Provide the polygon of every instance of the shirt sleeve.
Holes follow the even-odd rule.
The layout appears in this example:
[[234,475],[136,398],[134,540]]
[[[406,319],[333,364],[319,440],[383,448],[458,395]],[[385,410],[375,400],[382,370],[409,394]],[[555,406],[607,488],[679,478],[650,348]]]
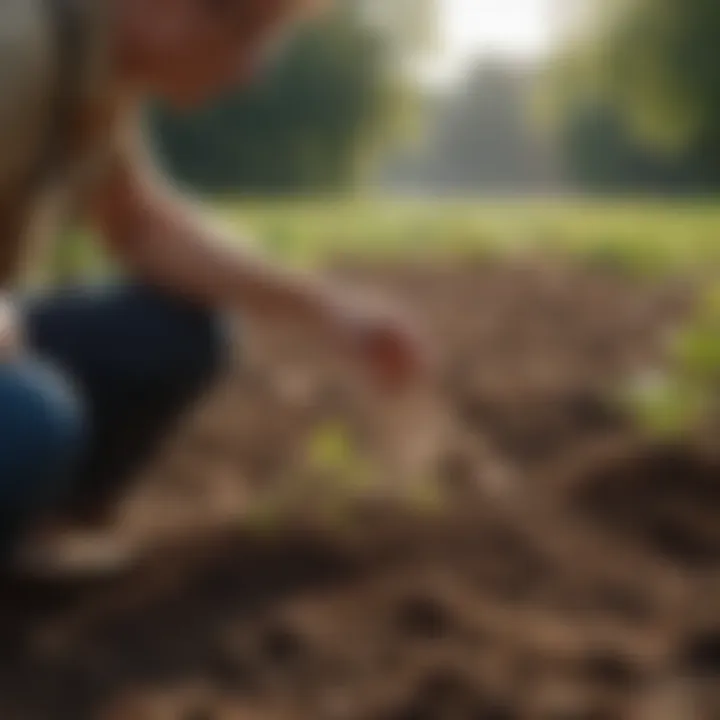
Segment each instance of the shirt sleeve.
[[55,71],[53,57],[55,51],[51,26],[42,4],[37,0],[1,0],[0,5],[0,191],[16,183],[26,174],[32,172],[42,150],[52,101],[53,76]]

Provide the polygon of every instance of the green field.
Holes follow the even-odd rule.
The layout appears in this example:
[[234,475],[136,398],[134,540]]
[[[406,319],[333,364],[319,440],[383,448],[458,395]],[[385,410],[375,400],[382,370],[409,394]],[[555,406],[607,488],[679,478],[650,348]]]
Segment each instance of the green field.
[[514,252],[520,250],[566,251],[648,270],[682,268],[698,264],[709,265],[720,264],[720,202],[679,203],[658,201],[577,202],[559,201],[456,202],[450,201],[345,202],[243,203],[220,209],[233,225],[247,228],[273,251],[299,260],[313,260],[338,252],[377,256],[434,255],[438,254]]
[[[341,201],[299,200],[279,202],[263,201],[226,202],[216,205],[220,217],[230,228],[259,242],[274,254],[297,263],[313,263],[339,253],[389,259],[450,255],[481,256],[525,251],[566,252],[588,261],[611,264],[634,272],[649,273],[720,267],[720,203],[712,201],[681,202],[671,201],[513,201]],[[84,242],[66,243],[55,260],[60,275],[96,266],[98,257]]]

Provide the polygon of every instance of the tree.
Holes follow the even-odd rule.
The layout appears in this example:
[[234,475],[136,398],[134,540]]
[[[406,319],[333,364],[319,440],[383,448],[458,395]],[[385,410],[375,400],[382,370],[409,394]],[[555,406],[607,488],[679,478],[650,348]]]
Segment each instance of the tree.
[[719,134],[720,102],[720,5],[714,0],[615,0],[595,44],[596,65],[603,88],[643,137],[670,147],[706,140],[711,135]]
[[574,34],[574,39],[556,59],[553,69],[561,129],[569,164],[584,176],[605,181],[612,177],[620,184],[669,189],[708,189],[720,186],[720,104],[720,7],[715,0],[602,0],[595,0],[595,12],[586,14],[584,29]]
[[398,159],[388,171],[387,181],[396,185],[422,187],[431,191],[474,193],[481,192],[517,192],[539,190],[556,185],[557,178],[552,150],[533,126],[531,108],[532,95],[536,80],[536,70],[519,63],[501,60],[483,61],[470,70],[463,82],[456,87],[432,94],[426,100],[425,113],[429,130],[420,149]]
[[364,161],[390,128],[400,94],[386,36],[378,30],[360,21],[353,3],[340,6],[322,22],[304,32],[270,73],[251,88],[233,94],[212,108],[180,118],[161,106],[152,109],[150,120],[160,158],[177,180],[208,192],[246,190],[265,193],[327,190],[346,186],[354,181]]

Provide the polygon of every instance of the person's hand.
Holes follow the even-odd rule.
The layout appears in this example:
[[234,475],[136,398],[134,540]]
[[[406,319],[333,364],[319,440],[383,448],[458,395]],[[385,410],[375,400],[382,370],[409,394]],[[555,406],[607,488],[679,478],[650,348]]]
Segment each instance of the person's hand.
[[408,389],[425,379],[431,369],[431,356],[428,347],[414,323],[397,309],[381,303],[360,299],[336,309],[336,329],[338,336],[345,346],[360,362],[378,389],[391,393]]
[[21,343],[20,338],[20,333],[16,314],[10,302],[0,297],[0,361],[6,360],[15,356],[19,351]]

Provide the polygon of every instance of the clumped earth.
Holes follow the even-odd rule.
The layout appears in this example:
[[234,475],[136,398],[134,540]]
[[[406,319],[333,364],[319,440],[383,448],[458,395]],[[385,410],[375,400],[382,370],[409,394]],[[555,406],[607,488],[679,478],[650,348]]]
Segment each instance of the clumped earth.
[[[389,421],[364,393],[349,394],[336,364],[315,342],[245,327],[246,344],[252,349],[158,458],[126,508],[116,532],[146,542],[144,561],[121,578],[85,583],[4,581],[0,598],[0,716],[5,720],[699,720],[720,719],[720,456],[697,443],[661,443],[642,436],[613,395],[635,373],[661,365],[667,342],[693,305],[691,283],[630,278],[615,270],[547,260],[527,260],[384,267],[343,264],[334,272],[409,301],[427,319],[440,354],[442,374],[428,402]],[[395,435],[419,439],[437,424],[432,483],[393,482],[389,464],[376,485],[358,480],[357,466],[382,443],[392,448]],[[367,444],[352,452],[337,437],[341,427]],[[373,422],[381,437],[364,434]]]

